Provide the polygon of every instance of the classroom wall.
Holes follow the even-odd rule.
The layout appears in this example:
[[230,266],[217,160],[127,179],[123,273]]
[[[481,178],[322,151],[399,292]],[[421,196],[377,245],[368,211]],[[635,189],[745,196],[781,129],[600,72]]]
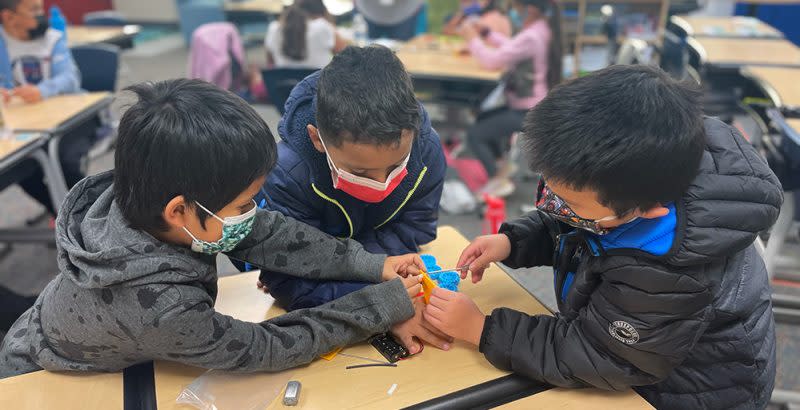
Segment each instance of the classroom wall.
[[[63,12],[68,22],[72,24],[82,24],[83,20],[83,15],[89,12],[95,11],[108,10],[112,9],[112,4],[111,0],[45,0],[44,2],[46,11],[53,5],[58,5]],[[137,0],[129,0],[134,2]]]
[[178,17],[175,0],[113,0],[113,5],[115,10],[123,14],[128,20],[136,22],[177,23]]

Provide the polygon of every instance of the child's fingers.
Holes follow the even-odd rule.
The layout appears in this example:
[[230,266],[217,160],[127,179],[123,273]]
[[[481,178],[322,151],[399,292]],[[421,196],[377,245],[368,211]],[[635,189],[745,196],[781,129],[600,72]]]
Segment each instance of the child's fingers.
[[421,284],[418,284],[406,289],[409,296],[412,299],[416,298],[422,291],[422,287]]
[[416,271],[418,274],[419,270],[425,270],[426,266],[419,255],[420,254],[413,254],[413,255],[412,259],[415,266],[410,267],[412,268],[416,267]]
[[423,313],[423,317],[429,324],[435,328],[440,330],[444,328],[444,323],[426,308],[426,309]]
[[416,332],[416,336],[423,341],[429,344],[433,345],[442,350],[448,350],[450,346],[448,340],[441,336],[430,331],[426,327],[420,326]]
[[[441,331],[436,328],[426,320],[422,321],[422,326],[426,328],[426,329],[450,343],[454,342],[454,338]],[[423,314],[423,319],[424,319],[424,315]]]
[[426,307],[424,312],[429,314],[433,317],[439,320],[442,320],[446,315],[445,311],[441,308],[437,306],[430,304],[429,303]]
[[472,277],[471,275],[472,283],[475,284],[482,280],[482,277],[484,273],[485,269],[486,268],[481,268],[474,271],[472,273]]
[[400,339],[401,344],[403,344],[411,355],[418,353],[420,349],[419,344],[414,340],[413,335],[409,334],[403,334],[401,335],[397,335]]
[[436,298],[442,299],[446,301],[448,301],[454,298],[456,294],[455,292],[442,288],[438,287],[433,290],[432,295]]
[[457,263],[457,266],[464,266],[469,264],[481,253],[479,247],[476,243],[472,243],[466,248],[462,252]]

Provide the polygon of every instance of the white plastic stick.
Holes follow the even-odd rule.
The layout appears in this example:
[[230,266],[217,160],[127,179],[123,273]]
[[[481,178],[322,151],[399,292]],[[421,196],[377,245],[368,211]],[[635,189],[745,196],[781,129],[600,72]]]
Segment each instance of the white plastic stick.
[[388,395],[392,395],[398,386],[395,382],[389,389],[387,393]]

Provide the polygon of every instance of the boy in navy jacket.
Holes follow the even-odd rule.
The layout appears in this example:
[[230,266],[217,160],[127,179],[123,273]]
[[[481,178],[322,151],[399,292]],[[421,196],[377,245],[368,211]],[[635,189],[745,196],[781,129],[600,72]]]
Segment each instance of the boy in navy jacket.
[[[278,145],[279,161],[264,186],[268,196],[263,203],[267,209],[276,210],[313,226],[333,236],[356,239],[368,251],[395,255],[418,251],[418,247],[435,239],[439,206],[446,165],[438,134],[432,129],[427,113],[415,97],[410,79],[402,64],[392,51],[384,47],[373,46],[363,48],[349,47],[335,57],[326,68],[308,77],[295,87],[286,103],[286,112],[278,126],[282,141]],[[268,272],[263,272],[260,279],[280,304],[290,310],[317,306],[367,286],[365,282],[317,281]],[[418,316],[415,335],[444,348],[445,341],[424,332]],[[409,331],[402,335],[395,333],[411,345]]]

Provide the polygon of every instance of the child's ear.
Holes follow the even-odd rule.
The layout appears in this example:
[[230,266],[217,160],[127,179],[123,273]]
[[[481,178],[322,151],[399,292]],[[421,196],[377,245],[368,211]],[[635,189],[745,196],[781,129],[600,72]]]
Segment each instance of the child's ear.
[[190,212],[189,206],[182,195],[179,195],[170,200],[164,208],[162,216],[165,222],[173,229],[179,229],[186,226],[186,220],[189,216]]
[[660,205],[658,205],[642,213],[639,217],[646,219],[654,219],[665,216],[669,214],[669,209]]
[[307,127],[307,131],[310,139],[316,150],[321,153],[325,152],[324,148],[321,142],[318,130],[314,125],[308,124]]

